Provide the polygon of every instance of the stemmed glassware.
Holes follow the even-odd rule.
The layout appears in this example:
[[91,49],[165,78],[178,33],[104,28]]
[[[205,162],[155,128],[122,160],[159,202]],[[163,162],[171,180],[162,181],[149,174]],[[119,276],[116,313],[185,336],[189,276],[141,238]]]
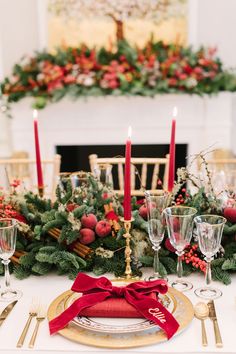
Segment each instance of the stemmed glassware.
[[178,258],[177,267],[177,271],[178,279],[174,281],[171,285],[178,290],[185,291],[190,289],[194,286],[190,282],[181,279],[183,274],[182,260],[182,256],[184,252],[185,247],[189,244],[192,236],[193,222],[194,215],[198,212],[196,209],[191,207],[177,206],[169,207],[164,210],[167,227],[168,235],[171,245],[175,248]]
[[219,251],[224,225],[226,221],[224,217],[216,215],[202,215],[194,218],[196,226],[198,238],[199,247],[201,251],[204,255],[207,263],[206,268],[206,274],[205,276],[206,286],[195,290],[195,294],[201,298],[210,299],[215,299],[221,296],[222,292],[218,289],[214,288],[210,286],[211,280],[211,262],[213,259],[215,254]]
[[16,242],[17,226],[17,222],[15,219],[5,218],[0,218],[0,257],[5,268],[5,289],[0,294],[0,300],[5,301],[9,301],[14,300],[21,297],[22,293],[17,290],[13,290],[10,285],[10,276],[9,269],[10,257],[14,254],[15,250]]
[[60,188],[62,192],[66,192],[66,187],[68,182],[70,182],[73,190],[74,190],[79,187],[81,187],[88,184],[88,173],[84,171],[79,171],[75,172],[61,172],[59,175],[59,181],[58,181]]
[[154,272],[152,276],[150,276],[148,280],[152,280],[156,279],[161,278],[160,271],[160,266],[159,255],[160,245],[164,237],[165,228],[165,224],[163,215],[163,211],[169,204],[171,200],[171,197],[169,193],[164,193],[161,195],[153,195],[148,192],[145,192],[146,205],[147,209],[148,229],[149,238],[152,244],[152,247],[154,251],[154,259],[153,268]]
[[113,188],[112,168],[112,165],[108,163],[103,163],[105,164],[100,164],[95,167],[94,172],[95,175],[101,183],[110,187]]

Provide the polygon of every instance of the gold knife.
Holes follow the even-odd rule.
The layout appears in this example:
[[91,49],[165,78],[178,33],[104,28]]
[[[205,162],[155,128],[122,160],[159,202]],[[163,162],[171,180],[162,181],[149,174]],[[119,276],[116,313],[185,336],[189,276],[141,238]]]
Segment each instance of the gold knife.
[[4,309],[1,313],[0,316],[0,327],[10,313],[17,302],[17,300],[11,303],[7,306]]
[[209,301],[207,305],[208,305],[209,311],[209,317],[213,322],[215,338],[215,341],[216,347],[223,347],[223,344],[217,319],[214,302],[212,299],[211,301]]

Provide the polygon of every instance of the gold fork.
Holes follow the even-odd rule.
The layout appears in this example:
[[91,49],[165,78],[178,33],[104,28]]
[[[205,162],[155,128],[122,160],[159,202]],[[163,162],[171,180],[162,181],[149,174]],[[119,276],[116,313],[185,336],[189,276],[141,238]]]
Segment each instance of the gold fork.
[[32,320],[33,318],[33,317],[37,316],[38,305],[38,301],[35,299],[33,299],[31,304],[28,318],[24,328],[19,339],[17,343],[17,347],[22,347],[24,343],[25,338]]
[[34,346],[37,335],[39,328],[40,323],[46,318],[46,307],[41,305],[39,308],[38,314],[36,318],[36,323],[35,328],[32,335],[28,346],[29,348],[33,348]]

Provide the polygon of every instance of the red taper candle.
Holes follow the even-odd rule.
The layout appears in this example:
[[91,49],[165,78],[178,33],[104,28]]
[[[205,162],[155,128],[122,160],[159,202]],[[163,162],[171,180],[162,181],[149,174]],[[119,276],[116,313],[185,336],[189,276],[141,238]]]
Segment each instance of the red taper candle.
[[176,121],[177,111],[177,107],[174,107],[173,112],[173,116],[171,130],[171,137],[169,151],[169,165],[168,184],[168,191],[171,192],[172,192],[174,186],[175,176],[175,156],[176,150],[175,139]]
[[125,170],[124,189],[124,201],[123,205],[124,209],[124,220],[129,221],[127,220],[131,220],[131,127],[129,127],[128,132],[128,138],[126,142],[125,159]]
[[39,142],[38,129],[38,113],[36,109],[33,111],[34,125],[34,132],[35,144],[36,162],[37,176],[38,184],[38,188],[43,188],[43,177],[41,161],[40,146]]

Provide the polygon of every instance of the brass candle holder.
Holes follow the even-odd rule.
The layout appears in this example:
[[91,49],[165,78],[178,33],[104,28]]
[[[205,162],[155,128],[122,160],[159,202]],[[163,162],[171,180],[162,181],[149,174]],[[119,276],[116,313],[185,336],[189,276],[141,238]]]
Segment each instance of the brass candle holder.
[[124,223],[125,233],[123,236],[126,240],[125,255],[125,261],[126,265],[124,277],[127,279],[131,279],[132,278],[131,259],[131,255],[132,251],[130,246],[131,236],[130,232],[131,226],[131,224],[134,219],[132,218],[129,220],[124,220],[124,218],[123,218],[120,220]]
[[44,194],[44,186],[38,186],[38,193],[41,198],[43,198]]

